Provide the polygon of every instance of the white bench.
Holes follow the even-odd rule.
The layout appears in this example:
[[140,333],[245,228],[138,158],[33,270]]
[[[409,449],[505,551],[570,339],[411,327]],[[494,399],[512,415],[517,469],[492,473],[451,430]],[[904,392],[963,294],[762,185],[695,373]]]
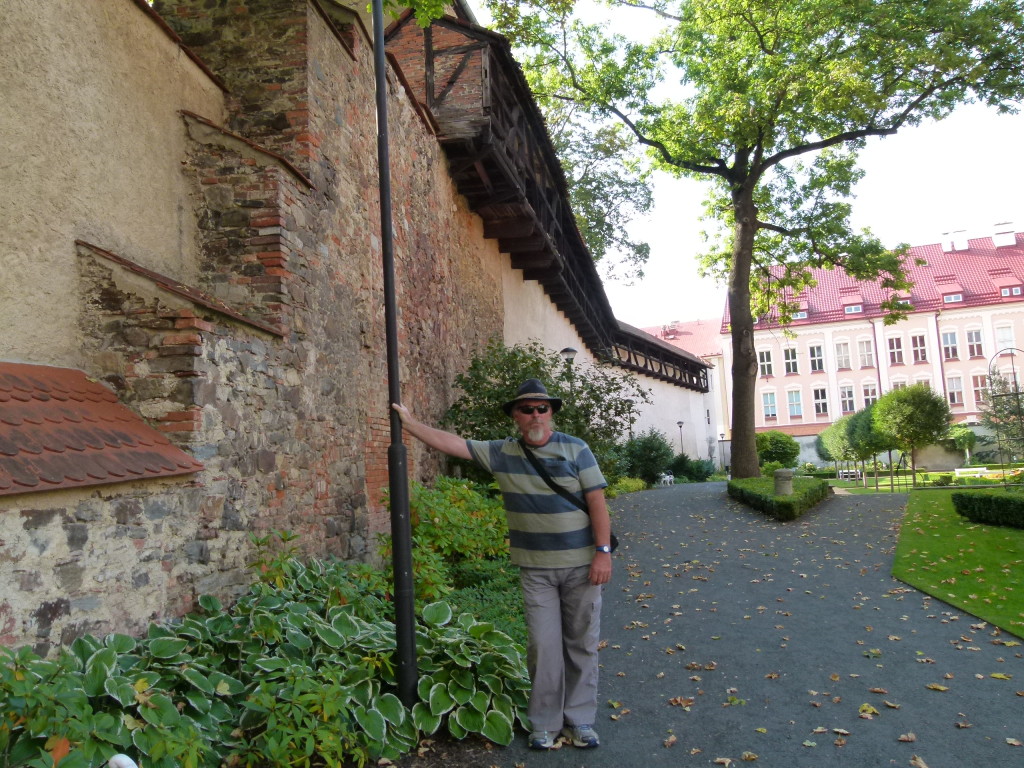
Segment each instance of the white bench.
[[856,469],[852,470],[845,469],[838,471],[837,478],[843,480],[858,480],[862,478],[861,471]]
[[979,477],[989,473],[988,469],[984,467],[963,467],[954,469],[955,477]]

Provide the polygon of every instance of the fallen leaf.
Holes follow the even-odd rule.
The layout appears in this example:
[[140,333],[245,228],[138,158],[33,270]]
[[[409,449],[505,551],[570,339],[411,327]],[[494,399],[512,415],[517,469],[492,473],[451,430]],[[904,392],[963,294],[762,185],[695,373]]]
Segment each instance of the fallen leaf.
[[731,758],[720,757],[714,759],[713,763],[717,765],[730,766],[732,765],[733,761]]
[[916,742],[916,735],[911,732],[909,733],[902,734],[898,737],[898,741],[907,743]]
[[816,747],[817,746],[816,742],[809,740],[804,740],[806,741],[802,742],[802,746],[810,748]]
[[942,692],[950,690],[948,687],[935,683],[931,683],[924,686],[928,689]]
[[745,751],[741,754],[741,760],[751,762],[758,760],[758,755],[753,752]]
[[878,715],[879,711],[870,704],[864,702],[859,708],[859,713],[862,715],[866,714],[871,715]]
[[883,702],[886,707],[893,709],[900,709],[902,705],[895,703],[891,702],[887,700]]
[[886,694],[888,693],[887,689],[882,688],[878,687],[874,687],[869,689],[870,692],[878,694]]
[[1017,747],[1024,746],[1024,742],[1018,739],[1014,738],[1006,738],[1006,742],[1008,745]]
[[989,676],[995,679],[1008,680],[1012,679],[1012,675],[1008,675],[1003,673],[994,673]]
[[663,746],[667,748],[673,746],[677,741],[677,737],[673,734],[663,741]]
[[928,768],[928,767],[924,760],[917,755],[913,755],[910,761],[910,765],[914,768]]

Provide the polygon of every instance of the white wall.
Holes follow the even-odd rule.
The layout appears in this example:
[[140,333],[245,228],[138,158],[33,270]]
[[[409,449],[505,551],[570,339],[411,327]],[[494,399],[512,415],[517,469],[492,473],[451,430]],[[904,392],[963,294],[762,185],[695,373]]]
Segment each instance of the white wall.
[[[195,283],[197,244],[180,233],[195,231],[192,210],[178,204],[189,197],[178,162],[186,153],[186,133],[179,109],[190,110],[222,123],[224,118],[224,94],[142,10],[122,0],[3,0],[0,27],[0,71],[4,72],[0,108],[0,128],[5,154],[0,164],[0,209],[4,230],[3,277],[0,288],[0,359],[76,366],[81,345],[76,323],[80,304],[67,298],[78,294],[75,239],[83,239],[186,282]],[[163,146],[166,150],[153,155],[152,146]],[[40,30],[39,34],[23,34],[26,29]]]

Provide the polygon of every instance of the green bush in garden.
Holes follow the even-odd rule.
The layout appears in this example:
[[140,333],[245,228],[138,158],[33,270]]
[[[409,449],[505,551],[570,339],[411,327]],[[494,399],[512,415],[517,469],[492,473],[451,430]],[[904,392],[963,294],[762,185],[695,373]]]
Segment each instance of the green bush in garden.
[[63,768],[86,768],[124,751],[149,768],[287,765],[303,766],[393,760],[414,747],[420,737],[445,729],[458,739],[475,732],[496,743],[509,744],[516,722],[523,723],[528,690],[523,647],[490,624],[463,613],[456,621],[445,602],[423,606],[416,629],[421,700],[409,711],[395,697],[395,633],[385,578],[363,566],[334,561],[298,562],[287,549],[273,556],[263,551],[254,566],[262,576],[230,611],[212,596],[201,597],[199,610],[170,625],[152,625],[145,639],[117,635],[79,638],[55,660],[42,659],[27,648],[0,648],[0,767],[50,768],[61,755]]

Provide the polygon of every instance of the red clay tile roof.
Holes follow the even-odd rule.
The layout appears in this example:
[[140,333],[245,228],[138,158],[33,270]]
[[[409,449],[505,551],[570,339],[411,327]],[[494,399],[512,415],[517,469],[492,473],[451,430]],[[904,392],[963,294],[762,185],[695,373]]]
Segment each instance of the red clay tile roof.
[[128,408],[119,403],[114,393],[81,371],[47,366],[0,362],[0,496],[187,474],[201,470],[203,466],[175,446]]
[[[1015,245],[997,246],[990,236],[968,239],[966,249],[946,251],[941,243],[910,247],[907,257],[907,271],[913,286],[907,298],[911,306],[910,313],[930,311],[950,306],[943,297],[950,294],[961,294],[961,299],[952,305],[958,308],[1024,301],[1024,290],[1021,295],[1002,297],[1001,288],[1015,285],[1024,286],[1024,233],[1015,233]],[[817,285],[805,290],[800,298],[807,298],[807,319],[793,320],[791,327],[841,321],[851,318],[843,310],[849,296],[860,295],[864,312],[856,314],[857,319],[885,316],[879,305],[893,292],[883,289],[876,283],[857,281],[839,268],[833,270],[819,269],[811,270]],[[776,325],[774,313],[769,318],[762,318],[756,327],[761,328]],[[727,332],[729,319],[727,310],[721,327]],[[919,265],[914,262],[919,259],[925,263]]]
[[669,344],[685,350],[698,357],[705,358],[722,354],[723,342],[721,334],[721,322],[717,319],[683,322],[675,321],[666,325],[643,328],[645,332],[656,337]]

